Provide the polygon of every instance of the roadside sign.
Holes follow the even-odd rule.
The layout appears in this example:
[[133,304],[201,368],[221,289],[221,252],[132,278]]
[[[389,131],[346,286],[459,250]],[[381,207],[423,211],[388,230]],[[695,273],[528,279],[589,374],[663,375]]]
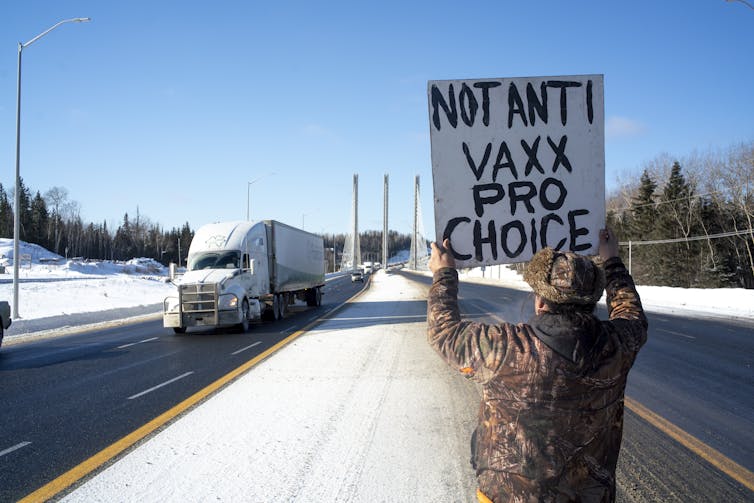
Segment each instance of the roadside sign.
[[31,268],[32,264],[32,256],[33,255],[24,253],[19,255],[19,267],[23,267],[24,263],[27,263],[29,268]]

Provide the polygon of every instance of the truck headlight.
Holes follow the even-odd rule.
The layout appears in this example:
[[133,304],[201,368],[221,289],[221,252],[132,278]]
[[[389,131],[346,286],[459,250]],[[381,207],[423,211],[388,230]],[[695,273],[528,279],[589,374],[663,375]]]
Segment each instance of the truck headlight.
[[218,306],[218,309],[223,310],[228,310],[237,309],[238,305],[238,298],[232,294],[220,295]]

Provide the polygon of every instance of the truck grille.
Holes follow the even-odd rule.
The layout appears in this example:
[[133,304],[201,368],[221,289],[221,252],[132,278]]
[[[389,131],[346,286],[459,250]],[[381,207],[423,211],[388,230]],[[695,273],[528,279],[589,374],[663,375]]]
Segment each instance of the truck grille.
[[217,284],[186,284],[180,285],[181,301],[181,308],[184,313],[198,313],[217,314],[218,294]]

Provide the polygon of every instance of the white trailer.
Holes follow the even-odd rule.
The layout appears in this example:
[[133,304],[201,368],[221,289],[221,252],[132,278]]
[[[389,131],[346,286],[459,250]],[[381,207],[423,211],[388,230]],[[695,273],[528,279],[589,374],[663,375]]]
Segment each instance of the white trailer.
[[250,321],[262,318],[276,320],[284,316],[289,305],[297,299],[304,300],[310,306],[321,306],[321,300],[325,266],[323,241],[321,237],[273,220],[256,222],[228,222],[208,224],[197,230],[190,246],[186,273],[176,283],[176,292],[163,301],[163,326],[182,334],[191,326],[216,327],[236,326],[243,331],[248,331]]

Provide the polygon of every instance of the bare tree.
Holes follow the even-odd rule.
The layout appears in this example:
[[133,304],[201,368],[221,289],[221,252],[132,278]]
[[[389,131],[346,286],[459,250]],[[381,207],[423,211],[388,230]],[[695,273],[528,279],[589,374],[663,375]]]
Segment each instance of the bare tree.
[[61,212],[63,208],[68,202],[68,190],[62,187],[53,187],[44,194],[44,199],[47,205],[52,211],[49,221],[49,225],[53,228],[48,230],[48,236],[54,244],[54,251],[59,254],[61,235],[60,229],[63,219]]

